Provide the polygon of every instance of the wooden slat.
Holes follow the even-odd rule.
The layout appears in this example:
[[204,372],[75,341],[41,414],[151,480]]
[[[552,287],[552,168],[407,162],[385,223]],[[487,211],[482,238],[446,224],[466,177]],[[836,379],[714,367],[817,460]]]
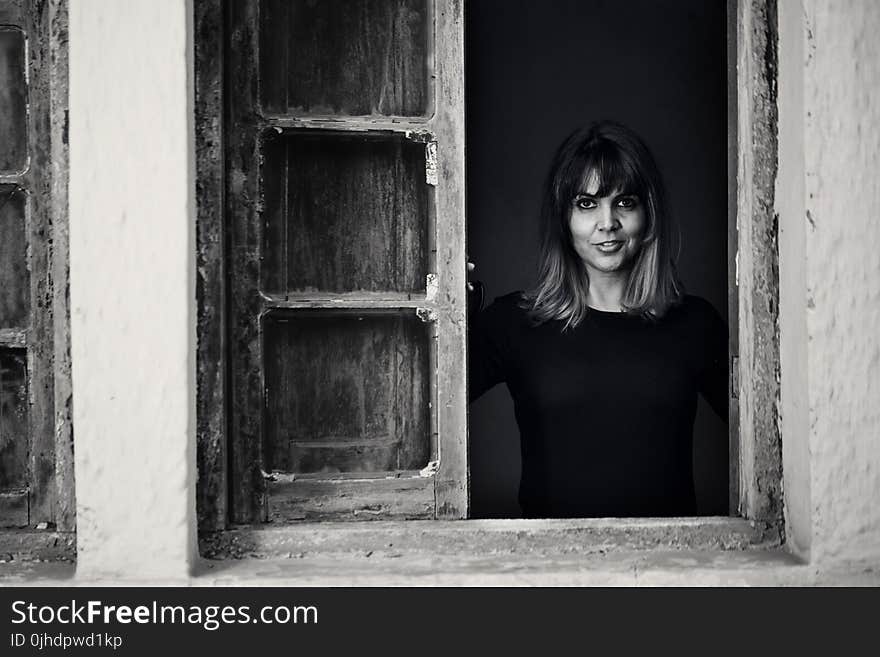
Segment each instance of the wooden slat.
[[262,477],[262,419],[263,407],[262,343],[259,317],[263,307],[258,291],[261,285],[262,250],[264,242],[264,226],[260,216],[261,209],[259,175],[260,150],[256,102],[253,92],[257,89],[256,53],[257,49],[257,1],[226,2],[228,27],[226,50],[229,56],[224,89],[228,120],[224,150],[226,169],[226,204],[228,251],[228,272],[227,317],[230,325],[228,348],[230,375],[229,433],[231,494],[231,515],[233,522],[250,523],[265,519],[264,488]]
[[339,5],[333,2],[314,2],[310,0],[262,0],[261,4],[261,53],[262,103],[266,112],[280,114],[367,115],[404,116],[423,115],[429,112],[429,49],[430,19],[429,0],[375,0]]
[[27,331],[23,329],[12,329],[0,328],[0,348],[27,348]]
[[72,393],[68,288],[69,267],[68,177],[69,153],[66,117],[68,109],[68,0],[49,0],[46,4],[49,57],[51,64],[49,75],[50,80],[51,148],[52,175],[51,180],[51,207],[50,212],[52,232],[51,267],[53,332],[54,410],[55,486],[57,496],[54,511],[54,523],[57,530],[70,533],[76,528],[76,512],[73,464]]
[[439,468],[436,487],[436,515],[441,518],[467,518],[469,504],[467,444],[465,227],[464,90],[463,3],[456,0],[439,0],[436,4],[436,47],[437,104],[433,127],[437,140],[437,157],[436,218],[434,242],[436,251],[435,271],[438,279],[438,296],[444,306],[437,316],[435,361],[437,365],[435,404],[437,409],[436,430],[439,441]]
[[423,293],[330,293],[312,292],[310,293],[296,293],[288,295],[272,295],[262,294],[264,304],[267,309],[287,309],[291,310],[312,308],[333,309],[406,309],[413,311],[420,308],[435,309],[440,306],[434,300]]
[[[56,486],[55,395],[54,338],[55,316],[52,270],[54,222],[64,223],[65,216],[53,216],[53,172],[52,121],[64,121],[65,113],[52,117],[52,96],[57,94],[51,75],[53,64],[50,35],[53,28],[49,23],[49,4],[29,1],[26,27],[29,35],[29,102],[30,166],[26,183],[29,194],[28,227],[31,307],[29,369],[30,376],[29,387],[31,409],[30,482],[29,511],[31,524],[47,523],[55,527],[58,492]],[[57,319],[64,326],[69,319],[63,315]],[[72,448],[67,443],[65,453],[72,455]]]
[[0,528],[20,528],[27,527],[29,523],[28,502],[28,490],[23,490],[0,492]]
[[399,118],[373,117],[344,118],[334,117],[319,117],[279,116],[272,115],[259,117],[258,123],[262,129],[318,131],[334,134],[368,133],[376,135],[401,135],[409,137],[417,137],[423,140],[430,140],[431,136],[429,131],[430,119],[415,117]]
[[223,529],[226,525],[228,488],[227,469],[226,394],[227,366],[224,281],[225,269],[224,253],[225,247],[223,212],[224,157],[223,150],[223,16],[221,0],[198,0],[194,3],[195,97],[197,228],[197,265],[196,272],[198,342],[197,347],[197,508],[199,528],[203,530]]
[[295,473],[373,471],[423,468],[429,460],[428,354],[427,325],[413,314],[305,311],[269,315],[263,320],[264,340],[266,403],[264,468]]
[[30,277],[27,258],[27,227],[26,214],[27,194],[22,188],[15,185],[0,185],[0,329],[24,329],[29,325],[30,305]]
[[434,487],[432,477],[410,477],[406,478],[376,478],[356,480],[326,480],[304,479],[291,482],[270,482],[268,488],[269,520],[273,522],[348,520],[430,519],[434,517]]
[[[427,272],[427,237],[430,188],[426,181],[426,146],[397,135],[319,135],[312,132],[277,135],[265,144],[263,173],[266,228],[264,270],[265,292],[318,290],[331,292],[358,291],[412,291],[424,289]],[[284,142],[285,149],[271,142]]]
[[27,102],[27,88],[25,68],[25,35],[21,29],[10,27],[0,26],[0,171],[22,171],[26,168],[28,160]]
[[778,221],[774,215],[777,162],[776,6],[771,0],[743,0],[739,3],[738,30],[738,170],[739,348],[740,498],[740,511],[746,518],[768,522],[781,522],[783,508],[781,446],[778,411],[780,362],[778,326],[779,300],[778,261]]

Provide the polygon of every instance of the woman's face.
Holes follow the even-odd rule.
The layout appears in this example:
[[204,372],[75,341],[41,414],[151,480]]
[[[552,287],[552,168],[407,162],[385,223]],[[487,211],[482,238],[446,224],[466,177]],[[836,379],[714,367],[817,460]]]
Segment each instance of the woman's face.
[[629,272],[641,247],[646,218],[643,202],[638,196],[617,190],[606,196],[597,196],[599,185],[598,178],[594,175],[589,177],[585,191],[576,195],[572,203],[570,219],[570,227],[574,248],[586,266],[589,274]]

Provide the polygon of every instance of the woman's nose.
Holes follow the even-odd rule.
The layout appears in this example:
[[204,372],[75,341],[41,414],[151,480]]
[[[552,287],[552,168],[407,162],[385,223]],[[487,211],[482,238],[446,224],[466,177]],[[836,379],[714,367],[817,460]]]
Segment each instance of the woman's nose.
[[613,207],[609,206],[604,207],[600,206],[600,214],[597,228],[604,231],[612,231],[617,229],[621,225],[617,218]]

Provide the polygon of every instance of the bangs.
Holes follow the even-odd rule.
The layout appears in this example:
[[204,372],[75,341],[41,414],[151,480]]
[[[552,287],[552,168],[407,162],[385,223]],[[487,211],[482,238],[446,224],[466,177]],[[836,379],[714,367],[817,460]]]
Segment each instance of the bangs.
[[648,148],[638,135],[622,124],[611,121],[598,121],[573,132],[558,148],[546,179],[541,208],[542,243],[537,285],[524,295],[523,302],[532,322],[538,325],[552,321],[562,321],[562,331],[578,326],[592,311],[589,305],[589,273],[574,247],[571,228],[575,199],[582,194],[610,197],[616,194],[637,196],[644,213],[645,224],[639,251],[629,272],[621,304],[626,313],[652,319],[662,317],[668,309],[680,302],[683,291],[675,266],[678,245],[673,218],[667,212],[666,195],[660,171]]
[[645,199],[646,184],[639,174],[636,164],[615,144],[606,140],[589,143],[575,155],[564,178],[560,200],[567,204],[579,194],[585,194],[598,183],[598,190],[592,193],[600,198],[616,193],[633,194]]

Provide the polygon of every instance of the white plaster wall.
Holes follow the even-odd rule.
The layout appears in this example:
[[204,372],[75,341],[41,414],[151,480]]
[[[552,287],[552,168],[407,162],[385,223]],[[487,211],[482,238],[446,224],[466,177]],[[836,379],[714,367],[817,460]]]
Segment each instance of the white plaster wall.
[[805,560],[809,560],[812,532],[810,477],[810,426],[806,289],[806,233],[808,222],[805,212],[804,122],[804,47],[806,27],[800,1],[785,0],[778,5],[779,40],[778,45],[778,145],[779,153],[776,191],[776,207],[779,217],[780,351],[781,391],[780,407],[784,481],[783,485],[787,544],[790,550]]
[[194,462],[194,229],[190,62],[188,50],[191,9],[187,0],[70,0],[70,279],[77,516],[78,577],[84,579],[137,579],[164,581],[187,577],[195,543]]
[[[127,579],[168,582],[187,578],[195,552],[194,471],[194,229],[189,20],[192,11],[187,0],[70,0],[70,247],[78,565],[80,581]],[[880,38],[880,3],[873,0],[781,0],[780,89],[780,247],[783,415],[786,509],[791,545],[818,561],[880,559],[880,257]]]
[[805,34],[803,91],[805,239],[806,325],[808,357],[809,443],[811,458],[812,552],[816,561],[859,559],[880,561],[880,183],[880,3],[875,0],[802,0]]

